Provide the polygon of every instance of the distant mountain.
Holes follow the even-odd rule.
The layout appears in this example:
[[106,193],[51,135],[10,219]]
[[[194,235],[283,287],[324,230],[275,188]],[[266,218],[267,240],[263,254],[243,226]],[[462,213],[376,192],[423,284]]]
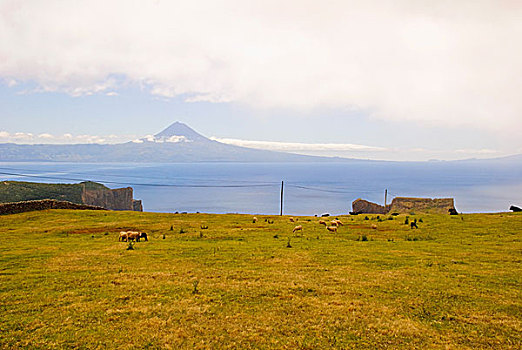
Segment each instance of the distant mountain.
[[254,149],[230,145],[211,140],[198,133],[183,123],[176,122],[154,136],[147,137],[121,144],[105,144],[41,145],[0,144],[0,161],[53,161],[76,162],[297,162],[342,160],[343,158],[318,157],[271,151]]

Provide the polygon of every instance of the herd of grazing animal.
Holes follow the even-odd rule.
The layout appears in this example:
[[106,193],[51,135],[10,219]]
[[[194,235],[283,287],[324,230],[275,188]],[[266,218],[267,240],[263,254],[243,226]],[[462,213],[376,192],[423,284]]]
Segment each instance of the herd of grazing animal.
[[[135,241],[138,242],[142,239],[148,241],[147,233],[138,231],[121,231],[119,235],[118,241],[125,242]],[[327,230],[334,233],[337,233],[338,227],[344,225],[339,219],[335,219],[328,222],[324,220],[319,220],[317,224],[324,225]],[[299,231],[303,231],[303,225],[298,225],[293,228],[292,232],[295,233]],[[416,220],[411,223],[411,228],[418,228]],[[290,222],[295,222],[299,220],[292,217],[288,217]],[[258,219],[255,215],[252,219],[252,223],[257,223]],[[269,219],[265,219],[265,223],[266,222],[273,225],[274,221]],[[372,223],[371,228],[373,229],[377,229],[377,225],[373,224]],[[209,226],[203,227],[202,225],[201,229],[207,229]]]
[[140,239],[145,239],[143,240],[148,241],[148,237],[146,233],[145,232],[133,231],[121,231],[119,235],[119,237],[118,241],[126,242],[135,241],[139,243]]

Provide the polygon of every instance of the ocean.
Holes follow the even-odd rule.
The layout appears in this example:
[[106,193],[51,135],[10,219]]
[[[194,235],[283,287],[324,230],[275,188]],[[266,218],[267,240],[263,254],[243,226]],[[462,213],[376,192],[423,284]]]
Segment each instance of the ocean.
[[522,206],[522,163],[503,161],[427,162],[395,162],[355,161],[351,162],[308,163],[100,163],[0,162],[0,180],[11,180],[56,183],[75,183],[85,180],[100,182],[111,188],[131,186],[134,190],[134,198],[143,200],[144,211],[162,212],[240,213],[263,214],[279,214],[281,187],[283,180],[283,213],[291,215],[347,214],[351,209],[351,202],[360,197],[383,205],[385,188],[388,192],[388,203],[395,197],[429,197],[434,198],[453,197],[458,212],[494,212],[507,211],[512,204]]

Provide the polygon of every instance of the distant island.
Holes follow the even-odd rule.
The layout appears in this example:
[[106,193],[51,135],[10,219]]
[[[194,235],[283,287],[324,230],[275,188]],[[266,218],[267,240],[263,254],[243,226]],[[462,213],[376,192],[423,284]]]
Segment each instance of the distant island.
[[291,162],[330,161],[334,159],[348,159],[342,158],[318,157],[255,149],[225,144],[210,139],[198,133],[183,123],[176,122],[154,136],[119,144],[72,144],[66,145],[38,144],[34,145],[6,143],[0,145],[0,161],[48,161],[71,162],[160,162],[164,163],[187,162]]

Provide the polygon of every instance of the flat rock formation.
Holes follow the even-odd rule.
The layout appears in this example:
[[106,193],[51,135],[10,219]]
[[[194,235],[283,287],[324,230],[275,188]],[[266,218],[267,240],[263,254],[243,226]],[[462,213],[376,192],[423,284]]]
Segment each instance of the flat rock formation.
[[444,214],[448,214],[451,209],[455,210],[454,202],[454,198],[415,198],[401,197],[397,197],[392,200],[390,212],[407,213],[412,212],[424,212]]
[[455,210],[454,202],[454,198],[421,198],[397,197],[392,200],[392,203],[385,207],[381,205],[361,199],[355,200],[352,204],[352,213],[357,214],[377,214],[400,213],[418,212],[448,214],[451,210]]

